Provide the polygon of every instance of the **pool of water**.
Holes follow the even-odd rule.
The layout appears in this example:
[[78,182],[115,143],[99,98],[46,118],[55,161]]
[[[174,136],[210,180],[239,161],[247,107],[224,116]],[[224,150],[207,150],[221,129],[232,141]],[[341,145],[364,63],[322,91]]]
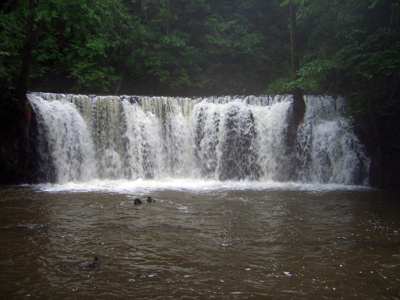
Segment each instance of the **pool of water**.
[[[87,184],[21,186],[5,186],[0,188],[0,295],[2,299],[326,299],[400,299],[400,204],[398,196],[365,188],[334,186],[290,184],[266,184],[186,182],[99,182]],[[157,202],[134,205],[134,199],[138,197],[144,200],[150,195]],[[92,261],[96,255],[102,264],[83,269],[83,263]]]

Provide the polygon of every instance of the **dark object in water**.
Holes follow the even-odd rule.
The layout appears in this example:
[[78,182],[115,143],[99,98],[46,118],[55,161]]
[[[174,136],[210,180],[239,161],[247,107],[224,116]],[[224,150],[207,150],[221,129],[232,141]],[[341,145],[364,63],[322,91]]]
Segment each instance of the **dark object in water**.
[[50,227],[50,222],[43,224],[28,224],[20,225],[16,226],[16,229],[21,229],[36,230],[40,230],[45,228]]
[[134,205],[137,205],[142,204],[142,201],[138,198],[137,197],[134,201]]
[[15,198],[14,201],[29,202],[35,201],[31,198],[21,197],[17,198]]
[[147,199],[147,202],[150,203],[155,203],[156,201],[152,199],[153,198],[149,196]]
[[0,230],[10,230],[14,231],[21,230],[41,230],[50,227],[50,223],[47,223],[43,224],[25,224],[13,226],[8,226],[0,228]]
[[96,255],[93,260],[87,263],[81,264],[79,265],[79,269],[82,270],[98,268],[100,265],[101,261]]

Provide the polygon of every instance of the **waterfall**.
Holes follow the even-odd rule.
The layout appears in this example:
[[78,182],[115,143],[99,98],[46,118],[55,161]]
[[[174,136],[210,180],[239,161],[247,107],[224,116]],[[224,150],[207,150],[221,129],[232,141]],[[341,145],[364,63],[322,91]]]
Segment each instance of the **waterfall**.
[[220,180],[282,181],[287,177],[288,161],[296,181],[308,183],[330,183],[350,185],[367,185],[370,161],[365,154],[364,148],[351,129],[343,114],[345,103],[343,99],[326,96],[306,96],[306,116],[303,124],[298,127],[296,147],[291,151],[287,151],[285,141],[287,129],[287,118],[291,108],[292,97],[288,95],[279,96],[215,97],[200,98],[72,95],[41,93],[33,93],[28,95],[38,121],[39,131],[39,151],[44,165],[40,167],[54,174],[53,182],[63,183],[72,181],[79,182],[95,179],[125,179],[129,180],[146,179],[181,178]]

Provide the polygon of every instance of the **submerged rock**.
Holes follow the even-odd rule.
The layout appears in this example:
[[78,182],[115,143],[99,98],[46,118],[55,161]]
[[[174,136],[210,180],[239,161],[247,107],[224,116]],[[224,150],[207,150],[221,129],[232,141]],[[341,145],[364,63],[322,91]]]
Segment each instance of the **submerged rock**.
[[26,202],[30,202],[35,201],[31,198],[23,197],[17,197],[19,198],[15,198],[14,201]]
[[9,230],[13,231],[22,230],[41,230],[50,227],[50,223],[47,223],[43,224],[21,224],[14,226],[8,226],[0,228],[0,230]]
[[100,265],[101,261],[96,255],[92,261],[85,263],[79,265],[78,269],[81,270],[85,270],[98,268]]
[[18,224],[17,229],[21,229],[36,230],[40,230],[45,228],[50,227],[50,223],[46,223],[44,224],[29,224],[19,225]]

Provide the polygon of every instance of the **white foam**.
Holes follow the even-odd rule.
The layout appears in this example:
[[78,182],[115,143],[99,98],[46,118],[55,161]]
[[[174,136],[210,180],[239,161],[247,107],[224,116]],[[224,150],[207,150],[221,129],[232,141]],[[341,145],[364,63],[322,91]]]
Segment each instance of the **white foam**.
[[141,193],[147,193],[153,191],[159,191],[168,190],[194,192],[208,192],[220,190],[240,190],[244,191],[249,190],[281,190],[304,191],[316,191],[314,192],[341,190],[350,190],[369,189],[364,186],[353,186],[333,184],[307,184],[295,182],[284,182],[266,181],[262,182],[258,181],[226,181],[182,179],[165,178],[161,180],[145,180],[141,179],[135,180],[94,180],[83,182],[72,182],[52,184],[40,184],[32,186],[44,192],[98,192],[122,194]]

